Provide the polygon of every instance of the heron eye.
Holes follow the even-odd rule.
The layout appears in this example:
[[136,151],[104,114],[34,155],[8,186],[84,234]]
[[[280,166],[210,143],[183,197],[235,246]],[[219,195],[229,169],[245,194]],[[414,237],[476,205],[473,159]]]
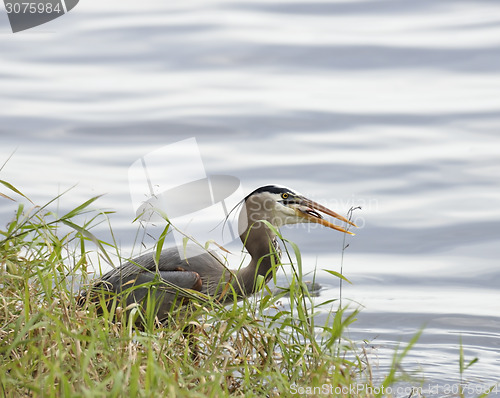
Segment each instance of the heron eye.
[[289,196],[289,194],[285,192],[286,193],[282,193],[281,197],[283,198],[281,199],[287,199]]

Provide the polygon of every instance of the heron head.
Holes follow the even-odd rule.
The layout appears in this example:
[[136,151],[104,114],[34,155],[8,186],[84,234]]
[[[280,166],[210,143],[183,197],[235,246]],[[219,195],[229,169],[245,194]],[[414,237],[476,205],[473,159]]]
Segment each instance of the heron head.
[[353,233],[325,219],[320,213],[322,213],[356,227],[356,225],[344,217],[320,204],[315,202],[288,188],[274,185],[268,185],[257,189],[250,194],[245,199],[246,211],[249,222],[255,222],[262,219],[265,219],[277,227],[288,224],[307,223],[316,223],[335,230],[353,235]]

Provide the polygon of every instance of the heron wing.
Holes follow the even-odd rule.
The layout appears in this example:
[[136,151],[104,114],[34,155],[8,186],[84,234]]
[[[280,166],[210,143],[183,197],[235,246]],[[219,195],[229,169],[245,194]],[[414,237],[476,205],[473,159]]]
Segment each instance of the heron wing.
[[96,290],[106,290],[110,292],[119,293],[129,290],[126,296],[126,305],[142,302],[151,291],[156,301],[157,309],[156,309],[159,319],[165,318],[174,304],[182,304],[188,296],[181,289],[189,289],[207,293],[208,280],[219,280],[222,275],[224,268],[219,258],[212,253],[198,247],[191,247],[185,248],[170,248],[162,251],[157,262],[153,253],[148,253],[140,256],[110,271],[97,280],[91,289]]
[[[165,287],[167,289],[170,285],[174,285],[182,289],[189,289],[199,291],[201,291],[202,281],[200,276],[197,272],[187,271],[179,267],[177,269],[170,271],[161,271],[157,274],[152,272],[140,272],[133,281],[133,286],[157,282],[166,282]],[[156,276],[159,275],[159,278]]]
[[[173,247],[162,251],[156,263],[154,253],[148,253],[140,256],[108,272],[99,279],[96,284],[106,284],[110,290],[116,291],[120,291],[122,286],[133,284],[135,285],[152,282],[157,274],[162,279],[166,280],[180,287],[201,290],[201,287],[197,289],[197,284],[201,283],[200,275],[203,277],[207,275],[217,277],[221,275],[224,268],[219,258],[212,253],[198,247],[188,247],[186,248]],[[186,274],[178,273],[183,270]]]
[[[127,306],[133,303],[144,303],[149,293],[154,298],[155,312],[160,320],[165,319],[174,305],[182,305],[185,301],[189,299],[189,294],[186,293],[184,289],[201,291],[202,285],[202,281],[200,276],[197,272],[187,271],[179,267],[173,271],[145,272],[140,272],[130,283],[133,288],[126,298]],[[123,288],[128,287],[123,284]]]

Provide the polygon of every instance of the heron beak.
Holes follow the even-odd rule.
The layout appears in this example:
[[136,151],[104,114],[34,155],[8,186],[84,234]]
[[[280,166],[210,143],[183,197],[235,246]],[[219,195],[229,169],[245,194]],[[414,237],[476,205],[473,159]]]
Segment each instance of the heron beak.
[[306,198],[300,198],[296,206],[294,206],[295,211],[298,216],[305,219],[309,222],[316,223],[332,229],[352,235],[356,235],[355,234],[345,229],[330,222],[322,217],[318,212],[321,212],[342,221],[355,227],[357,227],[354,223],[342,216],[320,204]]

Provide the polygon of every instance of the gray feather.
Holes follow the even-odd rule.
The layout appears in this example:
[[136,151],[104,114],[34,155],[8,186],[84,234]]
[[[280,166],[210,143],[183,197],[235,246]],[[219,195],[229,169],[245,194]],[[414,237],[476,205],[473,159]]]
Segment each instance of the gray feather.
[[[165,319],[173,304],[179,304],[187,295],[183,293],[182,289],[196,290],[208,295],[214,295],[221,291],[221,283],[229,279],[229,273],[218,256],[214,252],[210,252],[196,246],[187,246],[186,248],[178,247],[169,248],[161,252],[157,266],[154,253],[148,253],[140,256],[110,271],[101,277],[93,286],[93,290],[104,290],[116,293],[120,293],[128,289],[132,290],[126,299],[126,305],[143,301],[150,291],[154,296],[158,307],[157,312],[159,319]],[[145,284],[145,287],[133,288]],[[174,285],[180,289],[171,286]]]

